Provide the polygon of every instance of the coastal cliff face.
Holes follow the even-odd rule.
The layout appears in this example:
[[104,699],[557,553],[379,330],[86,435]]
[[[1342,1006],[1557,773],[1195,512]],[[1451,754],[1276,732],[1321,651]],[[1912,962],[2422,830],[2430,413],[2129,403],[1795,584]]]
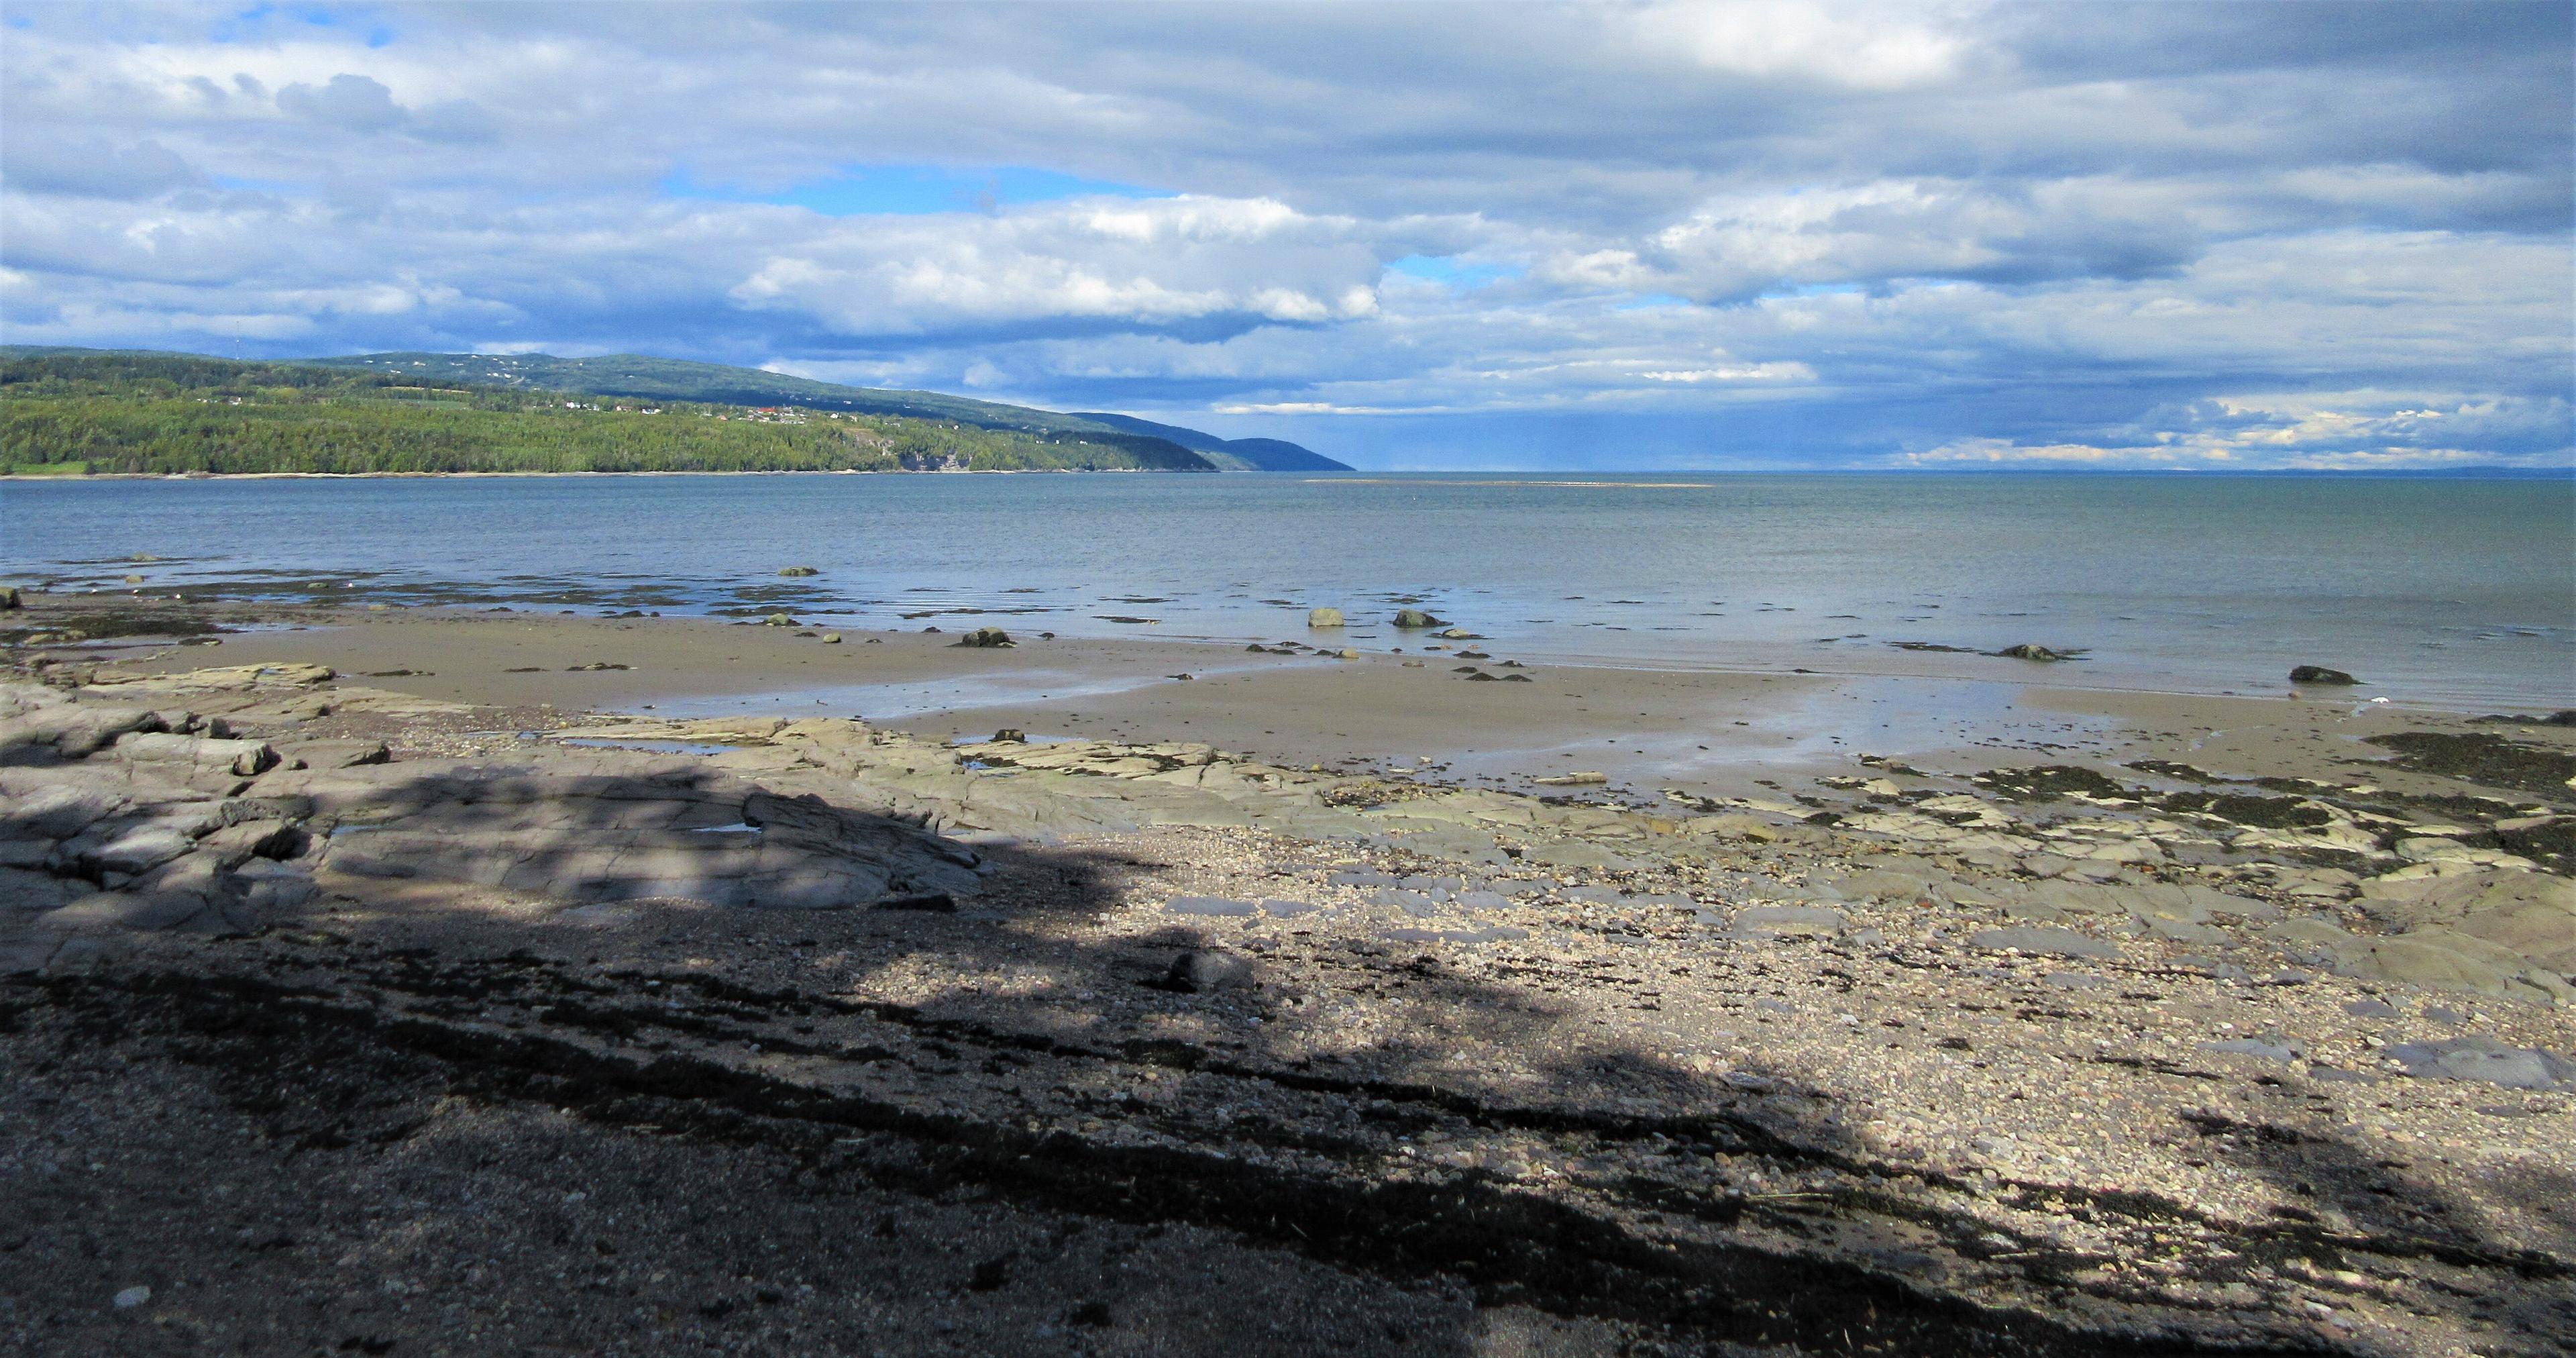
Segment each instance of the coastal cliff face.
[[[630,1332],[639,1344],[864,1345],[898,1334],[995,1350],[1063,1340],[1105,1349],[1694,1351],[1735,1343],[1815,1352],[2552,1351],[2575,1340],[2569,1142],[2576,919],[2564,785],[2487,786],[2572,757],[2540,734],[2495,735],[2511,759],[2417,741],[2374,787],[2196,795],[2056,764],[1946,781],[1891,764],[1818,804],[1677,796],[1650,807],[1287,767],[1195,742],[934,740],[842,718],[676,720],[434,701],[283,663],[162,674],[55,653],[0,690],[0,1108],[19,1343],[79,1349],[120,1340],[107,1291],[148,1284],[176,1337],[259,1344],[305,1333],[500,1347]],[[80,1166],[111,1164],[134,1195],[101,1199]],[[221,1204],[171,1225],[153,1193]],[[1264,1304],[1208,1308],[1210,1285]]]

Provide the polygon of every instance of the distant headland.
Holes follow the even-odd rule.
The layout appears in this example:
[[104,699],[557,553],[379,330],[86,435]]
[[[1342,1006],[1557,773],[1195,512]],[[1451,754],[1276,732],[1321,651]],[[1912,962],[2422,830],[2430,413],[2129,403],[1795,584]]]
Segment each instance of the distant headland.
[[921,391],[859,388],[737,367],[631,355],[569,360],[548,355],[385,353],[308,359],[243,361],[180,352],[0,347],[0,473],[21,476],[830,471],[1348,471],[1346,465],[1281,439],[1235,439],[1110,413],[1069,414]]

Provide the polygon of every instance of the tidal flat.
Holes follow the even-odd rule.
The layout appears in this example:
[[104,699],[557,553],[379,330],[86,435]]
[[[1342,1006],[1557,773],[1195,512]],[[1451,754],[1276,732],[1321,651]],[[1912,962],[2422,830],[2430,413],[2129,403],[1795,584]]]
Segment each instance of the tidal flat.
[[[148,1349],[1399,1353],[2555,1353],[2576,1338],[2576,727],[2547,712],[2436,711],[2333,685],[2224,696],[2071,687],[1971,673],[1666,670],[1528,662],[1469,640],[1240,645],[860,630],[754,620],[28,595],[0,621],[12,643],[0,707],[0,1231],[14,1277],[0,1331],[31,1350]],[[156,1326],[116,1327],[97,1296],[151,1287]]]

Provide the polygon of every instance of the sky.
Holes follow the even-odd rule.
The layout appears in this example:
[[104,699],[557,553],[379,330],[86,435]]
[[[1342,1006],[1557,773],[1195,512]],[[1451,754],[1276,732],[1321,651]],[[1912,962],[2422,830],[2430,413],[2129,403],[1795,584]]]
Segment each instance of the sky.
[[2565,3],[1293,5],[97,5],[14,0],[0,14],[0,341],[284,357],[390,350],[656,354],[1289,438],[1363,467],[1394,469],[2413,469],[2576,466],[2576,7]]

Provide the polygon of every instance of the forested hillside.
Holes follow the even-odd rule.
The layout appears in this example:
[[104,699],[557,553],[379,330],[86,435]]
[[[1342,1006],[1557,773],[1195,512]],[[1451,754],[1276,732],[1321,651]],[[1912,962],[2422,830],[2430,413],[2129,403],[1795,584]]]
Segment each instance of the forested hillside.
[[927,391],[861,388],[748,368],[628,354],[569,359],[541,353],[501,355],[391,352],[301,360],[314,365],[400,375],[399,380],[593,394],[622,398],[749,406],[789,405],[812,409],[889,415],[1035,433],[1104,431],[1106,427],[1084,417]]
[[1261,438],[1228,440],[1194,429],[1104,412],[1065,413],[925,391],[855,387],[748,368],[628,354],[572,359],[543,354],[486,355],[397,352],[307,360],[317,364],[407,375],[406,380],[596,393],[611,396],[748,405],[788,404],[817,409],[896,415],[999,429],[1044,433],[1126,433],[1162,439],[1202,455],[1224,470],[1351,470],[1344,464],[1284,440]]
[[402,374],[152,353],[54,353],[20,350],[0,356],[0,463],[17,474],[566,472],[971,469],[1214,470],[1213,463],[1163,439],[1108,431],[992,429],[939,420],[837,410],[658,401],[438,381]]

